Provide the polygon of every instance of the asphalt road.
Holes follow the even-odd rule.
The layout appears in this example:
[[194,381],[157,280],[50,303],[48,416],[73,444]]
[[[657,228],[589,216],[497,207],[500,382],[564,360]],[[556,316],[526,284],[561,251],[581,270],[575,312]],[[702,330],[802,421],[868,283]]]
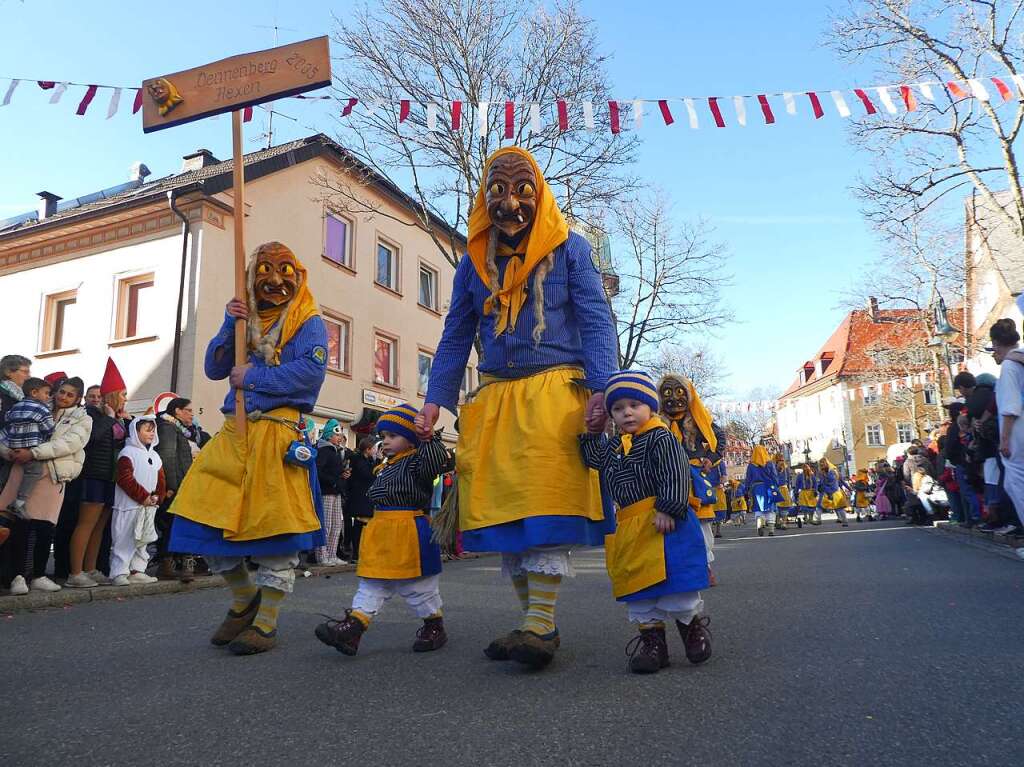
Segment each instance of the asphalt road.
[[483,658],[482,647],[516,623],[517,604],[493,557],[452,564],[442,579],[450,641],[440,652],[415,656],[409,649],[418,624],[401,602],[392,602],[365,638],[359,656],[349,659],[317,642],[312,633],[321,612],[339,613],[355,591],[354,575],[301,580],[283,612],[278,650],[242,659],[206,644],[225,607],[226,592],[212,590],[16,615],[0,621],[5,711],[0,719],[0,765],[361,765],[908,765],[1021,765],[1024,759],[1021,639],[1024,635],[1024,564],[959,544],[930,531],[877,522],[842,530],[833,525],[758,539],[748,527],[728,530],[717,552],[720,585],[705,594],[714,634],[714,657],[700,668],[687,664],[677,635],[672,638],[673,666],[653,677],[629,675],[623,649],[632,634],[621,606],[612,601],[600,551],[577,555],[578,576],[564,586],[558,615],[564,646],[552,667],[536,674]]

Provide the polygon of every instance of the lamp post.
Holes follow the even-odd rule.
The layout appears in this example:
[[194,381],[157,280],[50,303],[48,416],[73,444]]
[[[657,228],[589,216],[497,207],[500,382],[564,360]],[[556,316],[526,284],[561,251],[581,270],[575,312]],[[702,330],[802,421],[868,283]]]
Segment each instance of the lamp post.
[[934,327],[934,332],[927,345],[933,349],[940,349],[950,391],[952,394],[953,388],[953,378],[952,367],[949,360],[949,340],[955,336],[958,331],[949,324],[946,306],[940,293],[936,290],[934,299],[931,305],[932,320]]

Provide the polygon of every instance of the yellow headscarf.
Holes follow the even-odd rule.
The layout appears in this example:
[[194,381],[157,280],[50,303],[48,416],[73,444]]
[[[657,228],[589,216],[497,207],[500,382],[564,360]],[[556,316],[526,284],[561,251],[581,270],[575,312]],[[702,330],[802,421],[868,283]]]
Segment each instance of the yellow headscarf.
[[[664,376],[658,384],[659,392],[663,386],[666,379],[675,378],[684,383],[687,389],[688,408],[698,429],[702,435],[711,452],[717,452],[717,438],[712,427],[713,418],[711,414],[703,403],[691,380],[679,374],[670,373]],[[683,442],[683,436],[677,421],[670,419],[670,429],[680,442]]]
[[[513,146],[499,149],[488,158],[468,222],[468,249],[471,261],[480,279],[495,295],[488,298],[484,305],[484,314],[491,314],[496,300],[499,314],[496,320],[495,333],[499,334],[509,327],[514,328],[526,299],[526,281],[539,262],[568,239],[568,225],[537,163],[530,153],[522,148]],[[533,168],[536,179],[536,214],[525,244],[526,252],[522,265],[515,259],[510,260],[505,272],[501,288],[495,292],[487,273],[486,254],[491,224],[485,198],[486,181],[491,166],[495,159],[505,154],[516,154],[526,159]]]
[[[289,255],[293,260],[301,281],[296,294],[286,305],[257,311],[260,330],[257,337],[254,323],[250,322],[249,343],[249,350],[263,355],[268,364],[276,365],[280,364],[280,351],[307,320],[320,314],[318,306],[308,286],[308,275],[304,266],[288,247],[278,242],[270,242],[260,246],[254,251],[249,263],[247,273],[247,281],[251,313],[256,302],[254,293],[256,266],[260,255]],[[281,332],[275,339],[271,334],[271,330],[283,319]]]
[[756,466],[763,467],[767,464],[769,457],[766,448],[762,445],[756,445],[753,449],[750,462]]

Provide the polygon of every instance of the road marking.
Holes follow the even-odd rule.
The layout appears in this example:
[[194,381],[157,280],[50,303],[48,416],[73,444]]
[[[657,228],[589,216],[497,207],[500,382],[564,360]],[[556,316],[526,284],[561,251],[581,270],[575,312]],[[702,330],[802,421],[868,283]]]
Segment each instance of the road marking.
[[773,536],[746,536],[738,538],[732,538],[729,540],[738,542],[743,541],[777,539],[782,540],[808,536],[847,534],[854,534],[877,533],[899,531],[906,531],[915,529],[914,527],[906,526],[904,527],[895,527],[868,529],[854,530],[847,529],[841,530],[786,534],[781,534]]

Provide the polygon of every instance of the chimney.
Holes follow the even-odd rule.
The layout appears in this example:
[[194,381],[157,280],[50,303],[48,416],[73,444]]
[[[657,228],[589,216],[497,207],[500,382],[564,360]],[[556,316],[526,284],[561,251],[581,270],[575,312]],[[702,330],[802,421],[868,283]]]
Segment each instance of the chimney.
[[877,297],[869,296],[867,303],[867,307],[869,319],[873,322],[877,322],[879,309]]
[[43,220],[53,216],[57,210],[57,204],[61,197],[47,191],[43,191],[36,194],[40,199],[38,206],[38,220]]
[[132,164],[129,173],[129,180],[132,181],[142,182],[147,177],[152,174],[150,170],[144,163],[140,161]]
[[183,156],[182,172],[194,171],[220,162],[210,151],[204,148],[200,148],[194,152]]

